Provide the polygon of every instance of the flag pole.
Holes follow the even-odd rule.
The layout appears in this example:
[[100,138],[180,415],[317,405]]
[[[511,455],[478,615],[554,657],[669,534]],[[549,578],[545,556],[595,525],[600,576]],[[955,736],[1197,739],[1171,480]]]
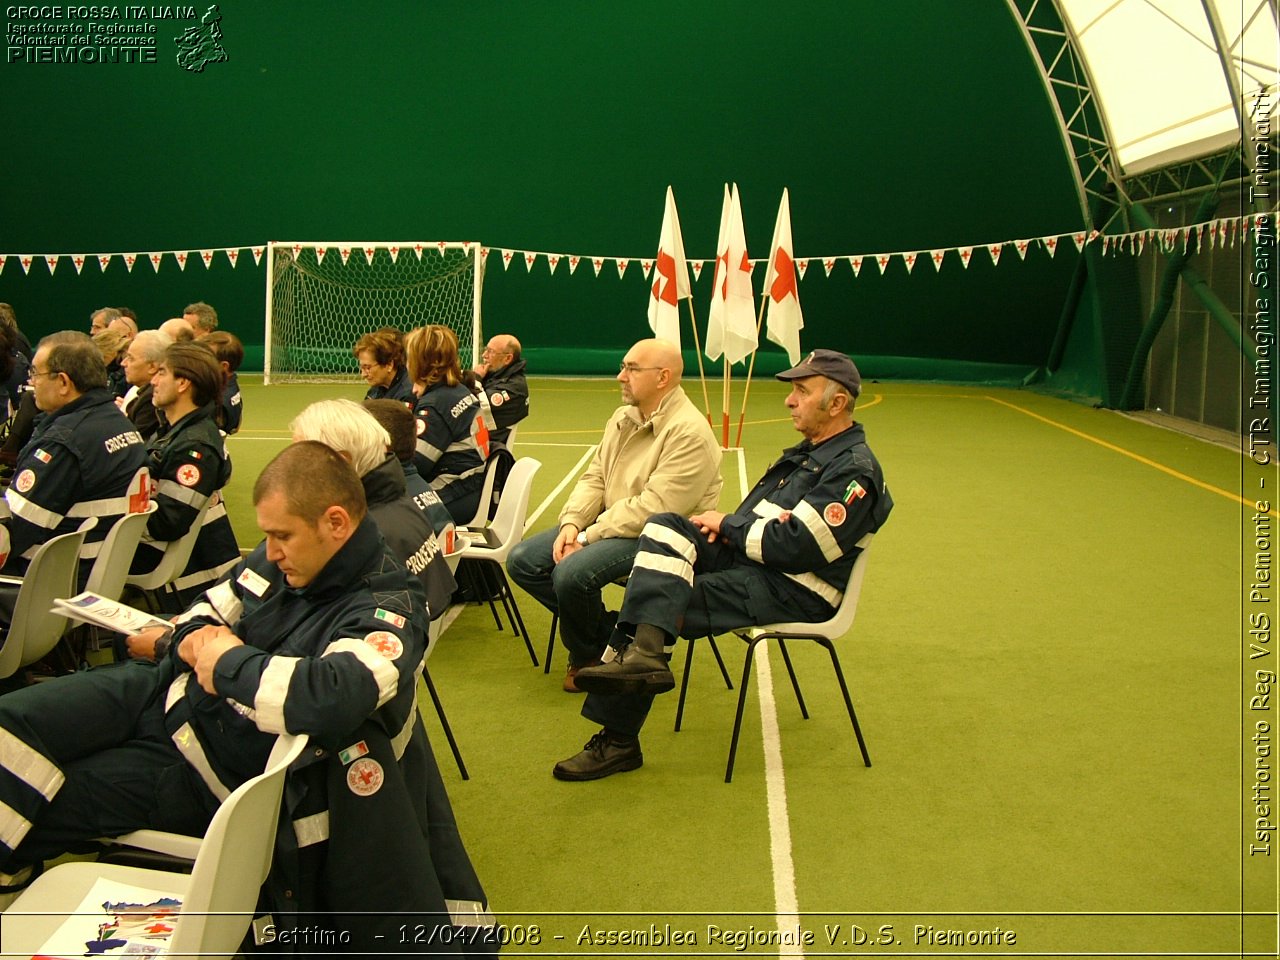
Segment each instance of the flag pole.
[[757,349],[752,351],[748,369],[739,421],[735,446],[741,446],[741,439],[745,416],[756,356],[759,348],[759,338],[763,323],[767,292],[763,292],[758,313],[756,337]]
[[731,366],[726,353],[723,358],[724,369],[723,374],[722,409],[722,445],[724,449],[729,449],[729,431],[731,379]]
[[701,347],[694,309],[694,300],[691,294],[687,299],[689,303],[689,311],[695,346],[695,350],[698,362],[700,379],[704,396],[704,406],[709,426],[713,426],[711,410]]

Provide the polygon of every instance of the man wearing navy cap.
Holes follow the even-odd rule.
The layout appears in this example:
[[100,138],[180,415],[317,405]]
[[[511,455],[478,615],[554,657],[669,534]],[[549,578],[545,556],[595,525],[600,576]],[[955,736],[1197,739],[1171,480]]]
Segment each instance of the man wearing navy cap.
[[675,687],[667,662],[676,636],[702,637],[741,627],[784,621],[822,621],[830,618],[840,603],[856,556],[886,519],[893,505],[879,464],[866,443],[863,427],[852,419],[861,384],[860,372],[846,355],[830,350],[816,350],[776,378],[792,385],[785,402],[796,428],[806,439],[783,452],[734,513],[709,510],[689,518],[669,513],[652,516],[644,527],[611,645],[616,654],[608,663],[578,671],[576,683],[589,694],[581,713],[602,726],[580,753],[555,765],[554,775],[561,780],[591,780],[639,767],[644,763],[637,736],[655,695]]

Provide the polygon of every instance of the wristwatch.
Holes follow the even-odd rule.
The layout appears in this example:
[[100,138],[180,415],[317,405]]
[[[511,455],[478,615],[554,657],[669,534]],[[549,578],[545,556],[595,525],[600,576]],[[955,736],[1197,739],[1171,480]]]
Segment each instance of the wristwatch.
[[576,542],[581,546],[585,546],[588,544],[587,535],[585,530],[579,532],[576,538]]

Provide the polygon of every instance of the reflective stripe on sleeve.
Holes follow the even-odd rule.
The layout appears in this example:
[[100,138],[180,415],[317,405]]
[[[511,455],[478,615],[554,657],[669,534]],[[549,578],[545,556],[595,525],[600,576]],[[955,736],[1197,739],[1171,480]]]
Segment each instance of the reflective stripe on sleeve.
[[262,732],[279,734],[285,733],[284,708],[291,680],[300,659],[278,655],[271,657],[261,675],[253,703],[254,721]]
[[767,524],[773,522],[773,518],[764,518],[754,521],[748,529],[744,546],[744,552],[749,559],[758,562],[763,562],[762,547],[763,534]]
[[842,556],[843,552],[829,526],[820,514],[806,501],[802,501],[793,509],[792,516],[801,522],[814,538],[825,560],[830,564]]
[[416,443],[416,449],[417,453],[423,456],[433,463],[439,460],[443,453],[440,449],[428,443],[424,440],[419,439]]
[[25,521],[50,530],[55,529],[63,520],[64,516],[49,510],[24,497],[11,486],[5,495],[12,514],[19,517]]
[[399,673],[393,664],[362,640],[344,638],[332,642],[323,653],[322,658],[339,653],[351,653],[372,674],[379,691],[377,706],[381,707],[394,696],[398,689]]
[[838,608],[843,599],[843,592],[839,590],[812,573],[805,573],[797,574],[785,573],[786,577],[814,593],[830,604],[834,608]]
[[226,572],[234,567],[239,563],[239,559],[235,558],[214,567],[187,574],[176,579],[172,582],[172,586],[179,591],[189,589],[218,579]]
[[236,594],[230,581],[216,584],[204,593],[209,602],[198,604],[191,609],[207,608],[216,616],[229,626],[234,626],[239,620],[243,611],[243,603]]
[[156,492],[157,496],[162,495],[197,509],[202,508],[210,497],[193,488],[186,487],[171,479],[162,479],[157,485]]

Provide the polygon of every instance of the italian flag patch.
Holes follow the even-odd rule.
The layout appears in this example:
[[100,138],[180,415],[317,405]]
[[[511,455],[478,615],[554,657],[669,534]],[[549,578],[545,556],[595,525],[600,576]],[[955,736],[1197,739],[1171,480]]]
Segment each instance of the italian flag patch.
[[856,499],[860,499],[866,496],[866,491],[856,480],[851,482],[846,490],[844,497],[844,502],[849,505]]
[[376,619],[395,625],[398,628],[403,628],[406,624],[406,620],[404,617],[382,608],[377,608],[374,615]]

